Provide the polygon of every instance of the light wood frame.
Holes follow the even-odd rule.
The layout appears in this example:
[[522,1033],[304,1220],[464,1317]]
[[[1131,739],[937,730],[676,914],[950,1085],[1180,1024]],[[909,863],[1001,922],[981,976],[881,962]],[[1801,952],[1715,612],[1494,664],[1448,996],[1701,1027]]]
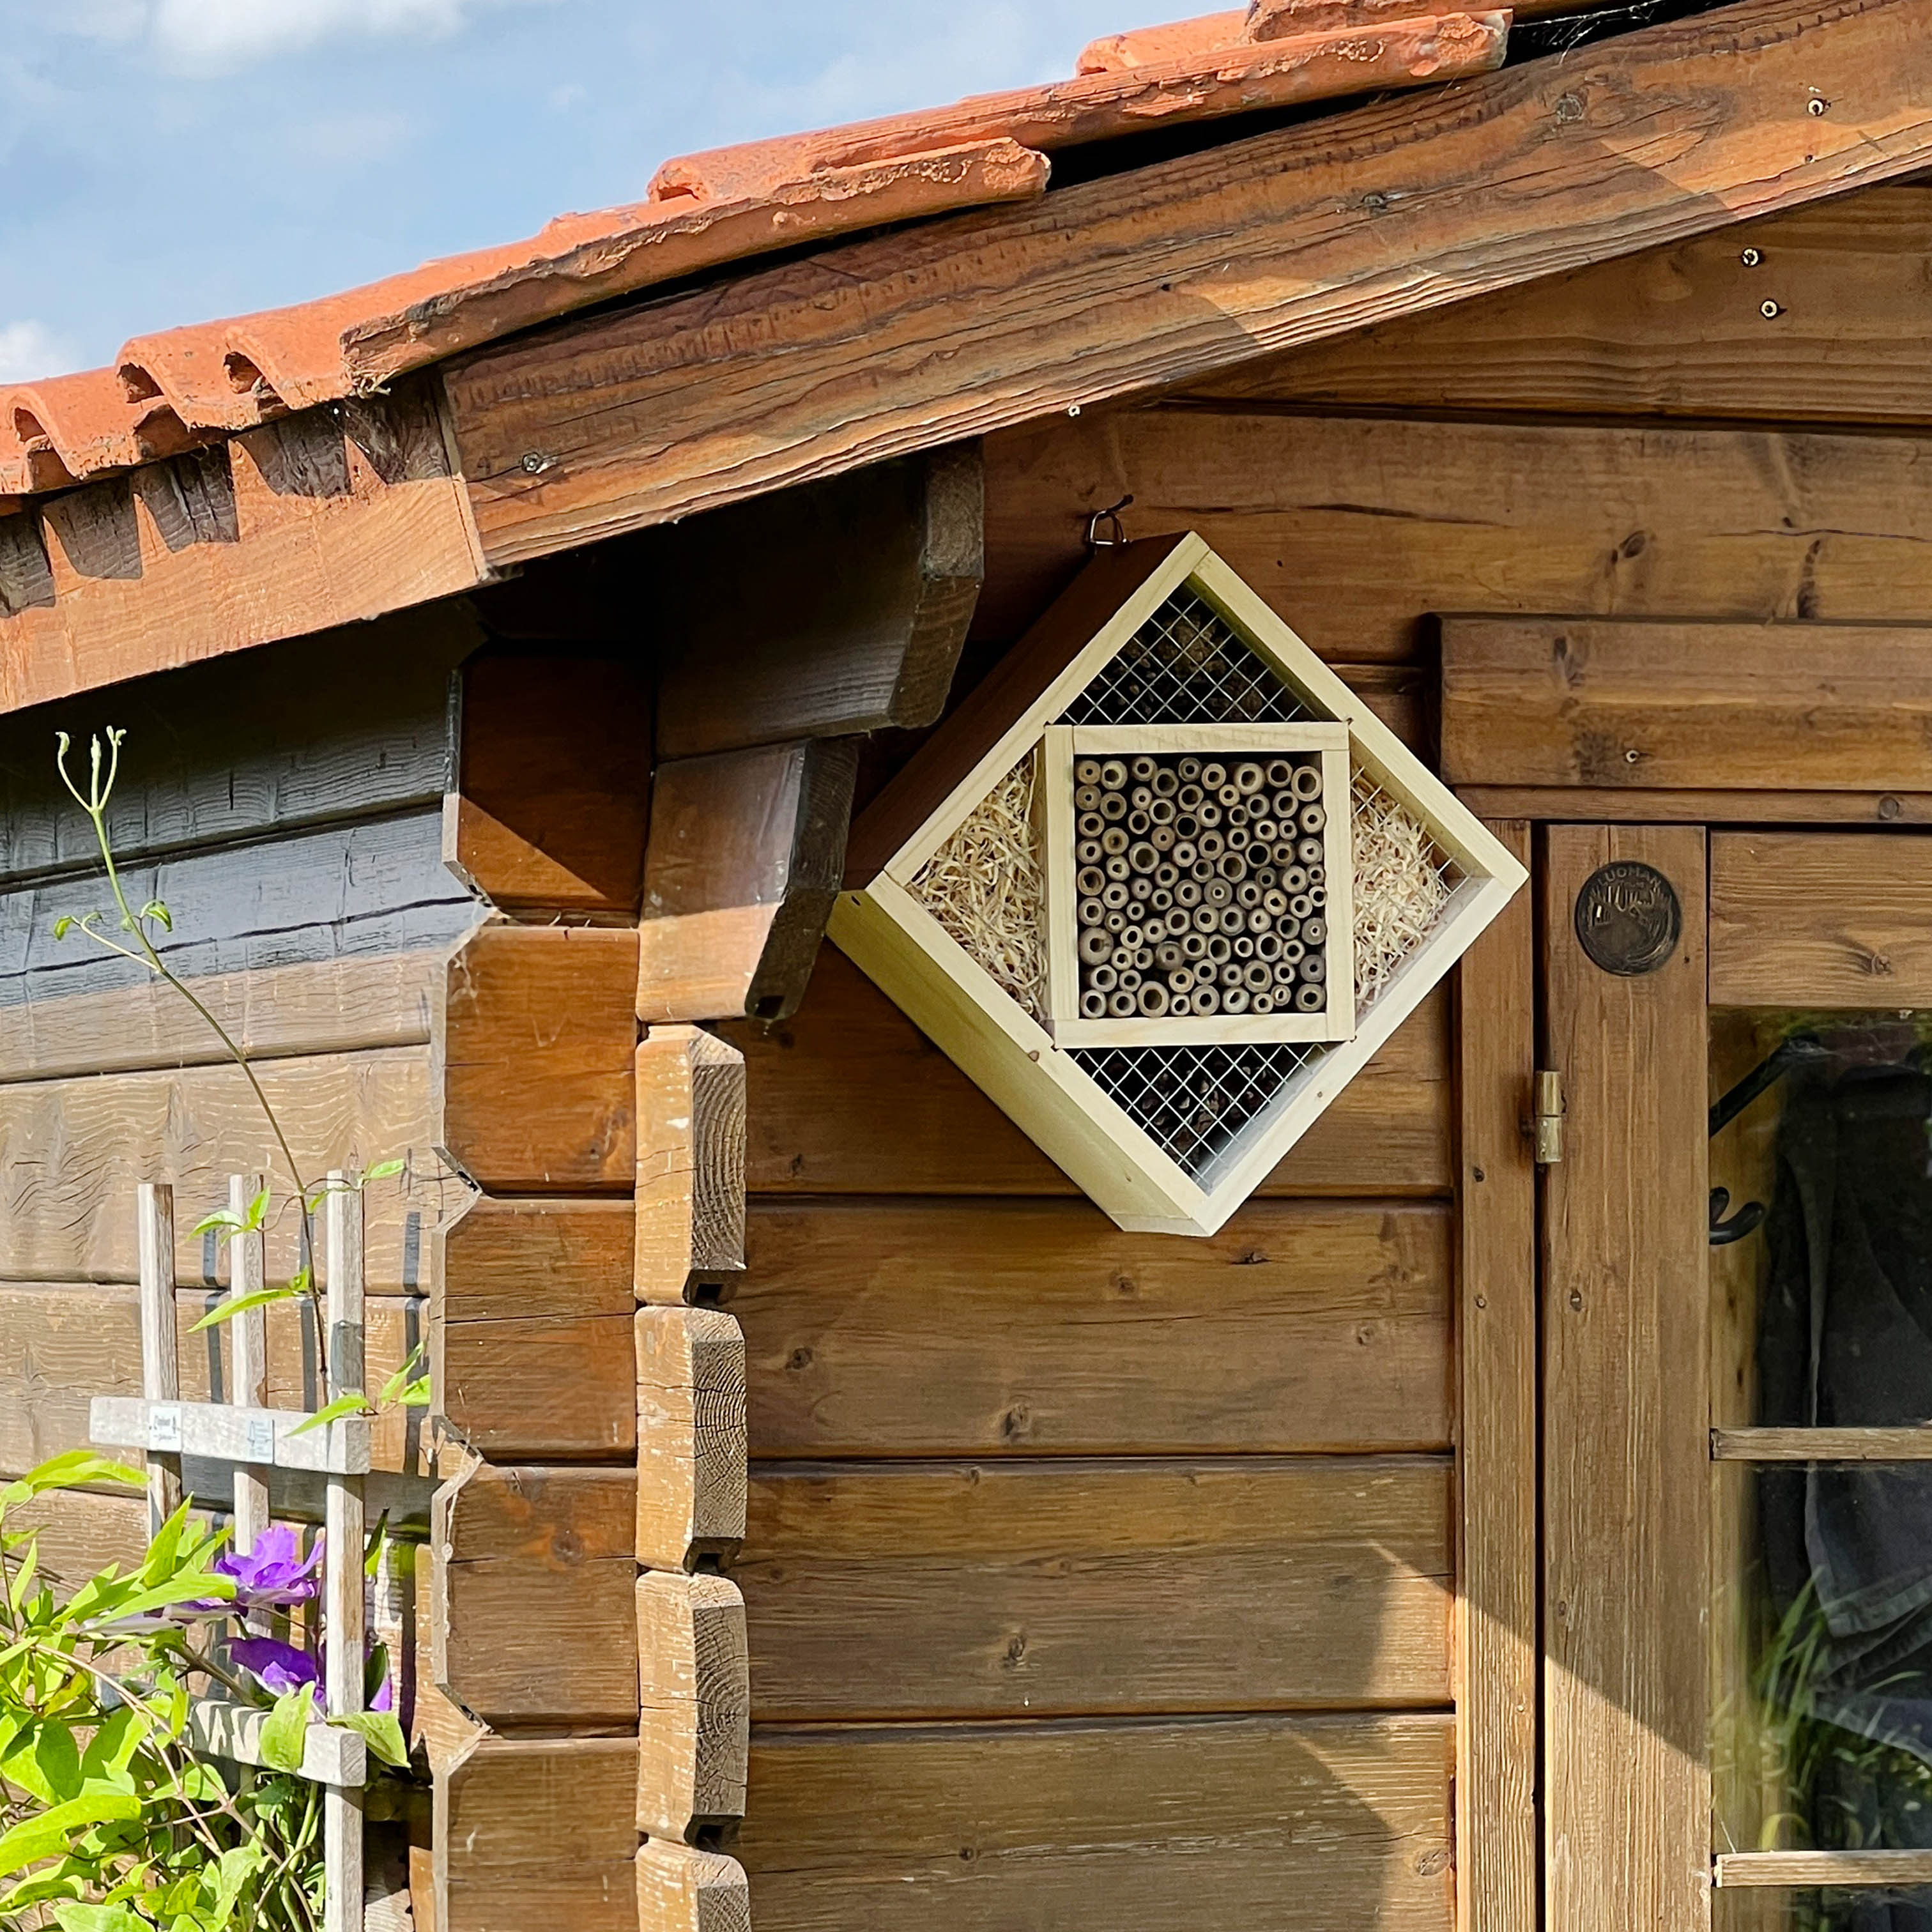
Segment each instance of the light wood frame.
[[[1528,876],[1521,864],[1196,533],[1148,544],[1148,564],[1108,612],[1094,609],[1092,587],[1080,579],[1038,627],[1050,647],[1039,676],[1013,694],[1009,716],[970,719],[975,735],[956,769],[931,764],[900,793],[920,802],[910,830],[890,816],[899,803],[889,791],[854,838],[878,844],[883,862],[863,885],[840,894],[828,928],[833,940],[1123,1228],[1206,1235],[1217,1231],[1513,897]],[[1079,1063],[1077,1048],[1012,999],[922,905],[914,888],[920,872],[999,782],[1024,760],[1041,753],[1052,726],[1175,591],[1184,586],[1203,598],[1297,696],[1316,721],[1344,728],[1349,784],[1360,772],[1424,823],[1458,876],[1437,928],[1357,1020],[1352,1036],[1319,1047],[1198,1181],[1168,1155]],[[1094,573],[1120,570],[1118,552],[1090,567]],[[1278,741],[1296,724],[1252,728]],[[1330,928],[1338,917],[1330,875]],[[944,758],[944,730],[930,748]]]

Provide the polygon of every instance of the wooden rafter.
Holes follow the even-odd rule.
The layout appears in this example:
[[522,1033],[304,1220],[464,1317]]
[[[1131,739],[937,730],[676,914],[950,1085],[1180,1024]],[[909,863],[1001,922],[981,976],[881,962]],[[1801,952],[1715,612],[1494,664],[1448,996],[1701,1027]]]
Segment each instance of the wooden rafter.
[[962,216],[745,275],[729,284],[549,330],[452,364],[446,377],[453,430],[490,560],[523,559],[931,446],[1207,373],[1283,348],[1665,242],[1900,175],[1932,157],[1932,0],[1744,0],[1744,3],[1554,58],[1070,188],[1026,206]]

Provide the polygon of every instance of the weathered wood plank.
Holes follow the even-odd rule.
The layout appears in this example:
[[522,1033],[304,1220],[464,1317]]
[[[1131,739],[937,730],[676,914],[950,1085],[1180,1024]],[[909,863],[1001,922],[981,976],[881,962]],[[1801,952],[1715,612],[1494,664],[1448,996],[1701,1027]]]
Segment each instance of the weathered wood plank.
[[448,854],[452,866],[496,905],[520,917],[634,916],[640,893],[650,794],[651,703],[645,668],[635,656],[581,656],[556,650],[540,653],[490,652],[470,661],[460,671],[461,743],[458,783],[448,802]]
[[1086,514],[1132,491],[1132,532],[1193,528],[1326,659],[1396,661],[1426,655],[1428,612],[1870,622],[1924,621],[1922,559],[1932,516],[1913,484],[1928,454],[1924,439],[1656,425],[1522,424],[1258,414],[1230,405],[1160,407],[1042,424],[987,441],[988,548],[1000,565],[982,598],[980,628],[989,638],[1016,636],[1081,566]]
[[[1458,1618],[1455,1692],[1457,1709],[1457,1899],[1459,1932],[1513,1932],[1537,1922],[1538,1873],[1535,1766],[1538,1699],[1537,1419],[1536,1181],[1532,1146],[1523,1130],[1535,1070],[1535,932],[1532,894],[1518,894],[1472,948],[1458,972],[1460,1186],[1457,1316],[1460,1342]],[[1531,860],[1530,829],[1522,824],[1490,826],[1520,862]]]
[[1484,818],[1574,822],[1726,825],[1923,826],[1932,824],[1932,794],[1858,792],[1730,790],[1674,788],[1640,790],[1568,787],[1468,787],[1459,788],[1458,796],[1472,811]]
[[92,698],[37,708],[0,721],[0,884],[11,885],[42,874],[98,868],[93,829],[59,783],[55,766],[56,732],[70,735],[70,770],[84,776],[90,736],[113,722],[128,731],[108,821],[117,856],[132,862],[164,852],[280,833],[328,820],[436,805],[453,781],[455,764],[448,685],[453,666],[484,641],[482,630],[462,603],[448,602],[252,651],[232,661],[164,671],[120,684],[109,712]]
[[1145,1724],[1103,1721],[754,1730],[748,1816],[735,1850],[748,1872],[759,1932],[896,1932],[912,1922],[932,1932],[1010,1932],[1013,1926],[1178,1927],[1198,1922],[1206,1906],[1216,1922],[1298,1932],[1351,1932],[1372,1924],[1445,1932],[1452,1912],[1448,1791],[1454,1740],[1446,1715],[1334,1718],[1244,1718]]
[[1713,837],[1711,844],[1710,998],[1712,1005],[1900,1008],[1932,1004],[1932,844],[1920,836],[1867,834],[1730,832]]
[[[483,909],[441,864],[440,815],[433,811],[296,832],[265,843],[190,854],[123,871],[123,887],[136,907],[158,899],[168,907],[175,930],[159,934],[161,957],[184,980],[448,948],[476,923]],[[102,932],[115,937],[118,918],[104,878],[91,874],[24,887],[0,896],[0,1024],[11,1018],[10,1010],[142,984],[147,969],[114,956],[76,931],[56,938],[57,921],[100,913]]]
[[1932,629],[1916,626],[1736,625],[1556,618],[1515,620],[1448,619],[1442,626],[1443,772],[1456,785],[1736,788],[1913,792],[1932,790]]
[[735,1586],[721,1575],[647,1571],[637,1580],[637,1610],[640,1694],[637,1822],[651,1836],[682,1842],[744,1815],[749,1713],[745,1605]]
[[449,1323],[484,1323],[518,1318],[554,1321],[619,1315],[628,1322],[634,1307],[632,1286],[634,1210],[628,1198],[483,1196],[442,1233],[442,1318]]
[[1448,1701],[1452,1533],[1448,1460],[1432,1458],[1252,1458],[754,1466],[745,1547],[728,1568],[748,1602],[754,1715],[760,1720],[976,1717],[1440,1705]]
[[424,383],[362,406],[380,422],[380,448],[365,422],[347,426],[336,408],[303,411],[232,438],[215,454],[209,482],[220,499],[220,527],[184,542],[171,526],[178,487],[172,465],[154,464],[54,498],[40,517],[46,575],[38,596],[0,618],[0,707],[19,710],[138,676],[368,618],[471,589],[484,575],[461,478],[452,475],[437,410]]
[[[486,554],[494,562],[530,556],[860,464],[1217,370],[1366,322],[1432,308],[1910,172],[1932,153],[1932,62],[1916,0],[1846,0],[1823,16],[1806,0],[1748,0],[1704,17],[1648,27],[1604,44],[1064,188],[1036,203],[935,222],[742,276],[728,284],[502,344],[452,366],[446,392]],[[1687,130],[1668,167],[1658,166],[1649,136],[1659,124]],[[1810,90],[1832,111],[1799,118],[1788,106]]]
[[638,938],[632,930],[560,926],[528,927],[493,922],[478,929],[451,958],[435,1022],[442,1114],[439,1141],[463,1171],[486,1190],[507,1193],[630,1192],[635,1181],[634,1061],[638,1029],[632,1006],[637,970]]
[[748,1271],[726,1301],[747,1336],[751,1443],[759,1456],[1237,1452],[1442,1449],[1451,1443],[1450,1222],[1442,1208],[1253,1202],[1210,1240],[1164,1242],[1121,1233],[1085,1204],[1073,1202],[764,1199],[752,1215]]
[[802,1000],[842,875],[858,756],[856,740],[808,740],[667,762],[657,767],[652,790],[650,838],[646,862],[637,1012],[652,1024],[752,1014],[766,1021],[789,1016]]
[[1932,362],[1916,322],[1923,299],[1920,270],[1932,225],[1932,192],[1914,184],[1873,188],[1612,262],[1573,271],[1422,316],[1394,320],[1186,386],[1189,395],[1330,408],[1670,416],[1792,422],[1893,424],[1918,430],[1932,413]]
[[432,1616],[433,1681],[484,1724],[560,1725],[582,1729],[636,1727],[638,1692],[633,1543],[635,1476],[632,1469],[478,1465],[442,1486],[433,1506],[431,1541],[437,1555]]
[[[233,1064],[0,1085],[0,1280],[127,1282],[136,1279],[134,1202],[135,1186],[152,1173],[171,1176],[177,1197],[176,1277],[184,1283],[215,1280],[218,1258],[214,1239],[191,1232],[201,1216],[226,1204],[229,1175],[262,1171],[272,1175],[278,1204],[268,1232],[267,1280],[286,1282],[296,1268],[299,1228],[279,1150],[242,1072]],[[357,1170],[388,1158],[407,1159],[409,1172],[369,1189],[368,1288],[378,1294],[432,1291],[424,1232],[467,1191],[438,1160],[428,1049],[410,1048],[267,1061],[255,1070],[311,1184],[333,1166]]]
[[745,1166],[746,1091],[743,1056],[737,1048],[698,1028],[670,1025],[650,1028],[637,1054],[638,1163],[636,1186],[635,1293],[641,1302],[676,1304],[692,1298],[700,1286],[740,1274],[745,1265],[746,1214]]
[[[1708,1732],[1709,1519],[1704,838],[1701,829],[1574,826],[1546,830],[1540,941],[1549,1055],[1565,1082],[1568,1116],[1563,1161],[1545,1170],[1542,1207],[1544,1742],[1546,1912],[1551,1925],[1639,1922],[1670,1932],[1708,1928],[1712,1799]],[[1661,870],[1682,903],[1682,939],[1657,972],[1632,977],[1604,972],[1582,950],[1571,916],[1579,890],[1599,866],[1622,860]],[[1669,1577],[1668,1589],[1631,1588],[1642,1576]]]
[[683,1846],[672,1842],[652,1840],[638,1852],[637,1866],[637,1923],[639,1932],[751,1932],[750,1904],[743,1868],[728,1856]]
[[[431,994],[444,970],[440,950],[316,961],[198,979],[194,992],[251,1058],[268,1059],[425,1045],[430,1039]],[[117,990],[26,1000],[9,1010],[0,1028],[0,1083],[224,1063],[227,1050],[178,993],[149,977]]]
[[[1068,1195],[1072,1184],[834,948],[822,950],[809,1000],[795,1018],[772,1029],[727,1022],[719,1031],[746,1054],[748,1089],[748,1184],[754,1194]],[[1432,994],[1297,1146],[1261,1190],[1266,1194],[1408,1196],[1448,1194],[1453,1186],[1448,1001]]]
[[746,1503],[746,1375],[745,1340],[736,1321],[708,1308],[646,1307],[635,1315],[635,1433],[638,1451],[635,1548],[638,1562],[663,1569],[682,1569],[704,1555],[733,1550],[745,1534]]
[[634,1863],[638,1839],[633,1820],[638,1744],[635,1738],[512,1739],[486,1736],[437,1780],[434,1854],[439,1932],[511,1932],[525,1926],[554,1923],[578,1932],[638,1932]]
[[931,725],[942,711],[984,575],[983,477],[977,443],[967,443],[867,470],[686,522],[652,541],[642,554],[664,592],[657,742],[658,757],[670,760],[764,743]]

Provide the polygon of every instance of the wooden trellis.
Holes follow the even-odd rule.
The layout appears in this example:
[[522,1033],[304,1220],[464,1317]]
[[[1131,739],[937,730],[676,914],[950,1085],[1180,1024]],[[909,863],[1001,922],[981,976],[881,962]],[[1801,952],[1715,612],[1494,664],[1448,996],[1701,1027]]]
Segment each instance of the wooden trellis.
[[[175,1223],[172,1188],[142,1184],[137,1199],[142,1396],[94,1398],[90,1432],[99,1446],[147,1453],[150,1538],[181,1502],[184,1457],[213,1461],[232,1468],[235,1547],[249,1551],[268,1526],[271,1469],[304,1470],[324,1477],[326,1550],[320,1599],[325,1621],[322,1682],[327,1716],[353,1715],[363,1709],[365,1630],[364,1479],[370,1466],[370,1425],[366,1416],[340,1419],[299,1433],[308,1414],[267,1407],[265,1311],[259,1307],[232,1317],[230,1400],[188,1402],[180,1399],[176,1322]],[[364,1913],[363,1787],[368,1775],[366,1742],[354,1730],[318,1723],[308,1726],[299,1776],[324,1786],[325,1932],[362,1932]],[[323,1352],[332,1391],[363,1388],[365,1370],[362,1192],[349,1175],[333,1172],[322,1203],[320,1272],[325,1293]],[[261,1738],[268,1712],[221,1694],[197,1696],[190,1709],[187,1741],[195,1751],[262,1768]],[[230,1298],[239,1299],[263,1286],[264,1240],[258,1231],[232,1239]],[[230,1206],[242,1214],[260,1186],[260,1178],[236,1177],[230,1183]]]

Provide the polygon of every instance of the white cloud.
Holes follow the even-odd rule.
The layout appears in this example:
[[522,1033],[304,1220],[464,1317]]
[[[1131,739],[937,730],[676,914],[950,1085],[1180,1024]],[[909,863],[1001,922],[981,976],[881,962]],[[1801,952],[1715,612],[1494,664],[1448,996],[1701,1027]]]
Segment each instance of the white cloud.
[[25,320],[0,326],[0,382],[15,382],[38,379],[72,370],[78,359],[65,339],[37,320]]
[[[303,51],[326,40],[352,38],[444,37],[460,31],[473,14],[496,4],[529,4],[530,0],[139,0],[147,12],[146,29],[170,66],[193,74],[225,73],[263,60]],[[130,0],[92,0],[99,15],[118,26],[126,20]]]

